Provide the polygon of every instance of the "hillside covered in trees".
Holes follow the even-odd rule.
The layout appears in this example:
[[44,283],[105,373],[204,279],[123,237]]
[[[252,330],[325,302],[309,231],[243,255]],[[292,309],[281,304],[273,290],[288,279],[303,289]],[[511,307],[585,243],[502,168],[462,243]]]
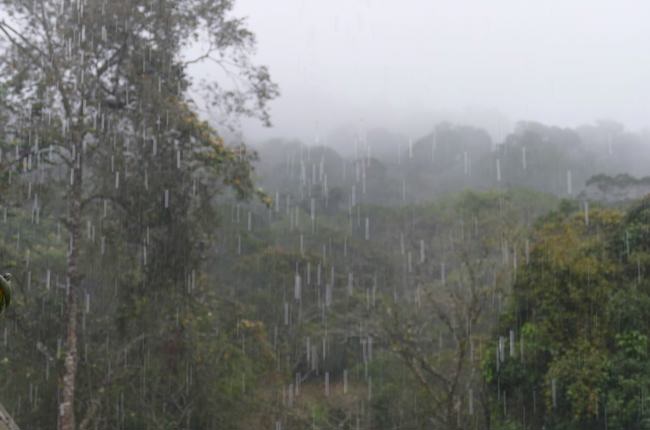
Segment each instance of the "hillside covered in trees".
[[[515,430],[650,429],[648,342],[650,335],[650,137],[609,120],[574,128],[521,121],[498,142],[484,128],[441,121],[416,139],[380,127],[333,134],[329,141],[313,143],[280,139],[245,145],[232,131],[243,118],[270,124],[269,104],[280,93],[267,68],[253,62],[254,35],[233,12],[233,1],[6,1],[0,23],[0,267],[3,283],[0,288],[0,429],[59,430],[258,429],[291,430],[378,429]],[[229,76],[199,84],[191,77],[191,67],[205,61]],[[219,109],[220,119],[204,117],[197,94]],[[187,58],[199,39],[208,50]]]

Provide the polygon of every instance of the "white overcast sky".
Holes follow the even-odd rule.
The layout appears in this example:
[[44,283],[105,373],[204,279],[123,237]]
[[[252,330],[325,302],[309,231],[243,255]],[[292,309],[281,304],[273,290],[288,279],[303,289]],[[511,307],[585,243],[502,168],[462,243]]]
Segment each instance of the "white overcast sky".
[[258,37],[257,62],[268,65],[275,80],[280,85],[282,96],[272,104],[274,128],[265,130],[247,121],[244,125],[244,133],[253,140],[277,136],[311,139],[345,123],[352,123],[367,127],[381,125],[415,136],[428,131],[442,115],[458,120],[465,112],[497,111],[504,115],[503,128],[522,118],[571,127],[601,118],[617,119],[633,130],[650,124],[650,1],[608,0],[237,0],[235,15],[248,17],[248,26]]

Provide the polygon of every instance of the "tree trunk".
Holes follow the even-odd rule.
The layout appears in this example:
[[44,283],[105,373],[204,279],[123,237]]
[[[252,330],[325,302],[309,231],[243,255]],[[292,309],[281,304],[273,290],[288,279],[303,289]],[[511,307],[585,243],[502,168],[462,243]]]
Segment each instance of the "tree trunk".
[[1,403],[0,405],[0,430],[20,430],[19,428],[5,409]]
[[80,240],[81,216],[81,185],[82,177],[80,145],[77,145],[77,159],[73,161],[73,172],[69,198],[69,218],[70,246],[67,264],[68,287],[67,296],[67,320],[66,347],[64,365],[64,372],[62,378],[62,398],[59,408],[58,430],[76,430],[75,413],[75,400],[76,378],[78,360],[77,329],[78,310],[77,303],[81,277],[79,270],[78,263]]
[[[77,307],[76,288],[73,288],[72,281],[70,281],[70,288],[68,294],[68,312],[67,331],[66,350],[64,364],[64,372],[62,380],[62,400],[59,406],[59,430],[75,430],[75,421],[74,406],[78,355],[77,342]],[[69,267],[68,273],[71,272]]]

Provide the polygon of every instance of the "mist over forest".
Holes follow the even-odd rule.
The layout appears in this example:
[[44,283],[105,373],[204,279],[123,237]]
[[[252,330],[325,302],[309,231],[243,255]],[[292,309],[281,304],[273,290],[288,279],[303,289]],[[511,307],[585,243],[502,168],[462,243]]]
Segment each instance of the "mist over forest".
[[650,10],[643,2],[548,2],[532,5],[512,0],[440,2],[330,2],[239,0],[3,0],[0,4],[0,430],[219,430],[223,429],[316,430],[650,430],[650,155],[648,61],[644,56]]

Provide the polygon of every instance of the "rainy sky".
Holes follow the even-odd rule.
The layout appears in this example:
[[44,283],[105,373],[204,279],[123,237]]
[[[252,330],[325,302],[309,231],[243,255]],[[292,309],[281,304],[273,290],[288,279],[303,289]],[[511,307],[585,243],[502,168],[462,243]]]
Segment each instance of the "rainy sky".
[[516,120],[534,120],[557,125],[575,126],[602,118],[616,119],[635,131],[650,125],[650,2],[626,0],[400,0],[280,0],[237,0],[236,15],[248,16],[248,25],[258,36],[258,62],[268,65],[283,94],[272,104],[274,128],[266,129],[247,121],[243,125],[246,137],[255,140],[281,136],[302,138],[308,143],[345,123],[365,127],[382,126],[415,136],[428,132],[437,121],[444,119],[472,123],[485,127],[497,138],[507,132]]

